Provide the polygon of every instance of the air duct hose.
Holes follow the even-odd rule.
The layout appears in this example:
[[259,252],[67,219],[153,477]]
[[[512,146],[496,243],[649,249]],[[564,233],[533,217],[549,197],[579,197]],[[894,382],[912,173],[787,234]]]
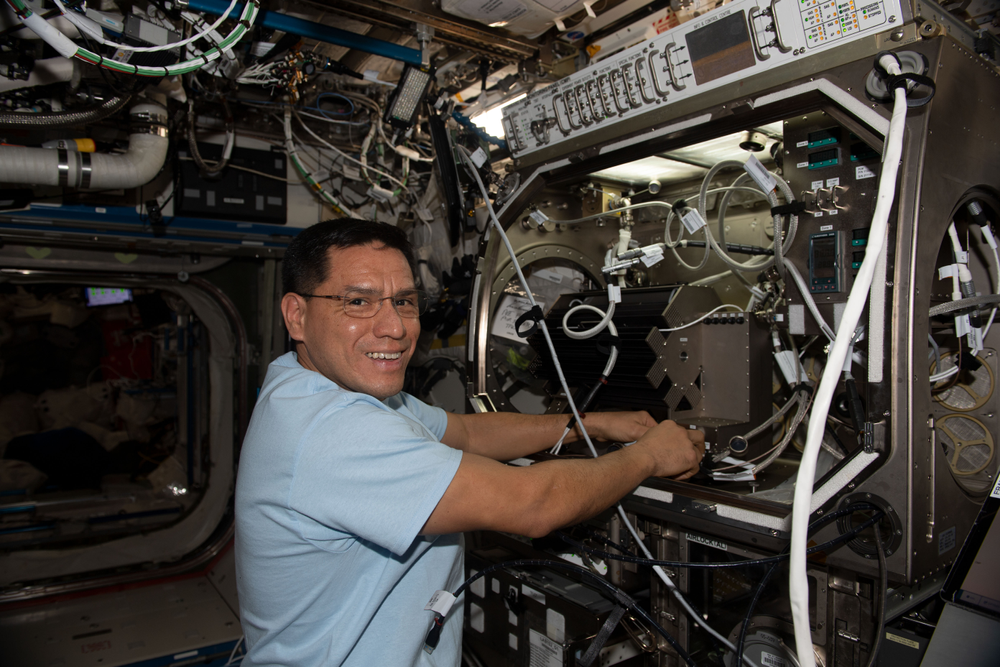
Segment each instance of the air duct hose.
[[145,184],[154,178],[165,162],[168,147],[166,110],[159,105],[143,103],[130,108],[131,129],[128,150],[122,154],[80,153],[57,149],[0,146],[0,182],[39,185],[48,185],[86,189],[129,189]]
[[48,113],[30,113],[16,112],[0,113],[0,127],[26,127],[67,128],[85,125],[104,119],[122,109],[130,100],[131,95],[111,97],[99,106],[80,111],[71,111]]

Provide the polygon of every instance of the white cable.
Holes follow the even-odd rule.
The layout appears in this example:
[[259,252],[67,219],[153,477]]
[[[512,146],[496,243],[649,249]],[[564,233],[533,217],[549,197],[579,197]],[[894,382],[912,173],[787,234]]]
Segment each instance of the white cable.
[[686,228],[681,220],[680,216],[677,216],[680,223],[679,235],[676,241],[670,238],[669,233],[669,229],[673,218],[676,214],[672,207],[665,222],[664,234],[665,246],[669,247],[675,258],[682,268],[692,271],[699,271],[707,265],[711,254],[711,248],[712,244],[711,233],[707,224],[703,225],[701,229],[704,237],[705,249],[700,262],[697,266],[691,266],[681,257],[676,248],[681,243],[684,232]]
[[[996,277],[996,293],[1000,295],[1000,255],[998,252],[997,248],[991,245],[992,254],[994,255],[994,259],[997,276]],[[993,323],[998,309],[994,307],[991,312],[989,319],[983,331],[983,338],[985,339],[988,334]]]
[[[710,233],[707,238],[716,254],[739,276],[739,271],[759,271],[768,267],[789,251],[797,230],[797,216],[791,214],[788,232],[782,242],[781,235],[781,215],[772,215],[775,233],[775,241],[771,244],[775,251],[775,256],[751,259],[743,264],[732,259]],[[734,160],[725,160],[717,163],[710,169],[703,180],[699,193],[698,208],[704,218],[707,214],[707,196],[711,179],[721,170],[727,168],[743,168],[745,164]],[[796,200],[786,181],[776,174],[771,174],[789,205]],[[773,190],[763,194],[773,208],[778,205],[777,194]],[[734,183],[734,187],[742,182],[742,175]],[[720,204],[719,216],[725,217]],[[728,203],[728,192],[724,197],[724,201]]]
[[6,0],[7,4],[13,9],[22,22],[61,55],[67,58],[79,58],[89,63],[121,73],[143,76],[157,77],[188,73],[197,70],[220,57],[245,35],[252,27],[258,15],[260,8],[259,2],[247,2],[235,27],[224,39],[204,53],[192,59],[164,66],[142,66],[119,62],[99,55],[77,45],[64,34],[51,25],[38,14],[34,13],[22,0]]
[[786,263],[786,272],[791,275],[799,290],[807,307],[819,326],[823,334],[832,342],[837,337],[832,329],[827,323],[819,311],[816,303],[809,289],[800,273],[792,263]]
[[[611,319],[614,313],[615,301],[611,301],[607,313],[596,307],[586,304],[580,304],[572,308],[567,312],[562,321],[562,327],[564,332],[568,337],[579,340],[590,338],[601,332],[604,328],[608,328],[611,335],[617,338],[618,334],[617,330]],[[584,309],[590,310],[602,316],[601,322],[591,329],[581,332],[569,330],[568,321],[571,315]],[[618,357],[618,349],[616,345],[610,345],[609,358],[602,373],[603,378],[610,376]],[[550,453],[555,455],[560,453],[563,442],[572,429],[568,425]]]
[[[707,624],[705,620],[694,610],[678,588],[666,573],[660,565],[654,565],[652,569],[690,617],[718,641],[735,654],[736,648],[730,641]],[[653,556],[630,522],[622,505],[618,502],[617,509],[619,515],[647,559],[653,560]],[[751,667],[758,667],[754,662],[744,655],[741,660]]]
[[939,372],[933,375],[931,375],[929,379],[931,383],[935,383],[949,378],[959,372],[960,367],[956,365],[948,370]]
[[[868,248],[844,309],[840,325],[818,388],[807,431],[807,438],[796,479],[792,515],[789,573],[790,602],[798,657],[801,667],[815,667],[809,616],[809,596],[806,555],[814,478],[829,409],[854,332],[864,308],[873,278],[876,264],[886,242],[889,216],[895,195],[896,180],[902,151],[907,106],[904,88],[894,88],[895,101],[886,142],[876,206],[870,230]],[[880,58],[880,63],[893,77],[901,74],[894,55],[889,54]]]
[[[458,145],[459,155],[468,166],[469,170],[474,177],[484,198],[490,219],[506,248],[521,284],[526,286],[528,283],[517,260],[517,256],[501,224],[496,216],[489,197],[489,193],[482,181],[468,151],[464,146]],[[562,388],[580,431],[592,455],[597,458],[598,454],[584,425],[580,414],[570,391],[544,319],[538,322],[550,352],[553,364]],[[735,646],[726,638],[707,625],[704,620],[689,605],[668,575],[658,566],[652,567],[664,584],[675,596],[691,617],[730,650],[735,652]],[[628,520],[623,507],[619,502],[617,508],[619,513],[625,520],[626,525],[648,558],[652,560],[652,556]],[[533,308],[538,306],[530,289],[525,292]],[[752,667],[758,667],[745,656],[744,661]]]
[[229,6],[216,22],[206,29],[183,40],[163,45],[150,47],[137,47],[108,40],[104,38],[102,29],[100,25],[87,17],[67,9],[61,0],[53,0],[65,18],[90,37],[102,45],[106,45],[136,53],[155,52],[174,49],[192,43],[216,30],[226,20],[238,4],[240,0],[232,0]]
[[405,189],[407,188],[406,184],[388,173],[373,167],[368,167],[366,162],[359,161],[337,148],[332,144],[322,138],[304,123],[297,110],[294,113],[301,126],[315,139],[331,150],[345,159],[360,165],[400,186]]
[[332,124],[354,126],[361,126],[368,125],[369,122],[340,120],[328,118],[324,116],[310,113],[306,111],[298,111],[299,115]]
[[318,197],[332,206],[337,211],[343,214],[343,217],[358,217],[349,207],[343,204],[317,182],[302,163],[297,150],[291,128],[291,107],[285,107],[283,123],[285,134],[285,147],[290,160],[310,188]]
[[[615,302],[611,300],[607,312],[601,310],[593,306],[585,304],[578,305],[567,311],[562,320],[562,327],[566,336],[574,340],[583,340],[595,336],[609,326],[613,317],[615,309]],[[570,317],[581,310],[589,310],[600,313],[602,317],[598,324],[591,328],[583,331],[575,331],[569,328],[568,321]]]
[[183,40],[162,45],[149,47],[138,47],[113,41],[105,38],[103,34],[103,30],[101,25],[87,17],[67,9],[61,0],[53,0],[63,16],[83,33],[100,44],[133,52],[155,52],[174,49],[191,43],[209,34],[219,27],[229,16],[230,12],[237,6],[239,0],[232,0],[225,14],[221,15],[217,21],[207,29]]

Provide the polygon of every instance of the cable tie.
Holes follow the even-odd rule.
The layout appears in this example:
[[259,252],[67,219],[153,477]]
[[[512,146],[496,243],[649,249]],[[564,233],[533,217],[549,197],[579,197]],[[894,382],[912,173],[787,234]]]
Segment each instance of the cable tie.
[[[544,317],[540,307],[536,305],[529,310],[522,314],[515,322],[515,331],[519,337],[526,339],[535,333],[539,323]],[[521,331],[521,325],[530,320],[532,325],[523,333]]]
[[799,383],[792,386],[790,388],[792,392],[803,392],[807,398],[812,395],[813,391],[813,387],[803,382],[804,383]]
[[773,207],[769,210],[772,216],[778,215],[782,216],[787,215],[794,215],[806,211],[806,203],[803,201],[795,201],[790,203]]

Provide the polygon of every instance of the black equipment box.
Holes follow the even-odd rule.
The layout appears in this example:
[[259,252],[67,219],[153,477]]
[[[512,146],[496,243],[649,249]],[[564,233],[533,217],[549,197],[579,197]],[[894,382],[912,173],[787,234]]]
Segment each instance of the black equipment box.
[[[203,179],[186,146],[179,148],[180,157],[175,199],[175,214],[183,217],[208,218],[284,225],[287,221],[287,157],[285,153],[234,147],[228,165],[217,180]],[[221,157],[222,145],[198,143],[200,156],[211,164]]]

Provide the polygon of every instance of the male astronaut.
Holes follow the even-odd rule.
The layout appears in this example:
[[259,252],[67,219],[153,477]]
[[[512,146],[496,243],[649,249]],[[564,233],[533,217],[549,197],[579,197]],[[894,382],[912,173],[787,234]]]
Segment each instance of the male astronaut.
[[637,443],[597,459],[545,462],[522,468],[500,463],[549,448],[560,436],[567,419],[559,415],[451,414],[402,393],[405,371],[419,336],[420,297],[415,291],[413,255],[403,231],[387,224],[336,219],[306,229],[290,244],[284,259],[282,313],[295,349],[270,364],[242,449],[236,493],[236,563],[241,616],[248,652],[243,665],[317,666],[460,665],[462,612],[460,600],[447,618],[436,652],[428,654],[421,649],[433,615],[423,609],[436,590],[454,590],[463,580],[462,532],[486,528],[537,537],[600,513],[651,475],[685,477],[695,473],[704,450],[702,435],[667,421],[657,425],[647,413],[590,413],[583,422],[593,438]]

